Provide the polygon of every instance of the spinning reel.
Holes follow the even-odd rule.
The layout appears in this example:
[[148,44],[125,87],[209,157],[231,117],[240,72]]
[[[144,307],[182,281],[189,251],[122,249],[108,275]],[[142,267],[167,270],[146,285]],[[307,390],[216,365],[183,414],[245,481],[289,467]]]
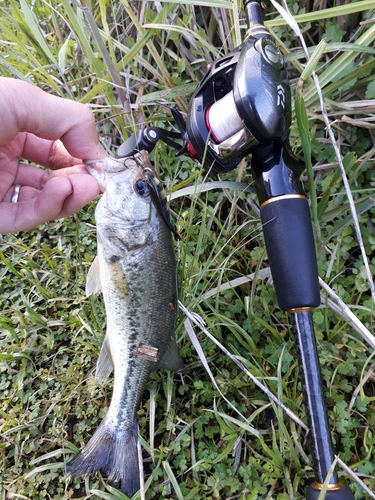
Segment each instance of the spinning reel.
[[[334,454],[324,399],[319,362],[312,319],[312,310],[320,304],[320,293],[314,240],[307,198],[300,179],[304,166],[290,151],[288,140],[291,117],[290,88],[282,55],[273,38],[263,23],[263,13],[260,0],[244,0],[248,28],[243,44],[229,54],[210,65],[205,76],[197,88],[190,102],[186,124],[177,110],[171,110],[180,132],[170,132],[158,127],[150,127],[139,131],[118,148],[116,157],[130,156],[143,149],[151,151],[159,139],[178,150],[177,155],[186,154],[198,160],[213,178],[236,168],[242,159],[251,154],[252,173],[258,197],[266,247],[279,307],[290,314],[296,345],[311,443],[315,481],[307,487],[306,500],[317,499],[334,460]],[[335,468],[330,477],[325,499],[355,500],[350,488],[339,481]]]

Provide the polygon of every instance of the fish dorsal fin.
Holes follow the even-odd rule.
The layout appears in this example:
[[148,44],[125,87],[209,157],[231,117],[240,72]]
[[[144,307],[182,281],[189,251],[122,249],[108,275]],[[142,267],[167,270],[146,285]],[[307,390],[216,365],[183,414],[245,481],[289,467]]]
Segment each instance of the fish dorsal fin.
[[102,287],[100,277],[100,265],[98,256],[97,255],[92,263],[87,276],[86,283],[86,296],[88,297],[92,294],[96,293],[100,291]]
[[108,339],[107,335],[104,339],[101,349],[99,357],[96,368],[95,382],[103,385],[106,381],[111,373],[113,369],[113,363]]
[[172,335],[168,348],[161,359],[156,363],[155,370],[161,367],[170,370],[174,371],[178,371],[183,370],[185,366],[181,357],[180,356],[175,338]]

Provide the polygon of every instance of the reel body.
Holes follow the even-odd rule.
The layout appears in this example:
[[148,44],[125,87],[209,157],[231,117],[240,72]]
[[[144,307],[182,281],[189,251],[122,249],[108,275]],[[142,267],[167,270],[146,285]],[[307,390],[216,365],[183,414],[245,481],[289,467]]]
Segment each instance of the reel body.
[[187,134],[196,158],[200,159],[205,169],[213,176],[234,169],[243,158],[253,152],[257,147],[277,140],[283,142],[287,139],[291,120],[290,89],[282,56],[271,36],[262,32],[252,34],[249,29],[248,37],[242,46],[227,56],[213,63],[192,97],[187,116]]

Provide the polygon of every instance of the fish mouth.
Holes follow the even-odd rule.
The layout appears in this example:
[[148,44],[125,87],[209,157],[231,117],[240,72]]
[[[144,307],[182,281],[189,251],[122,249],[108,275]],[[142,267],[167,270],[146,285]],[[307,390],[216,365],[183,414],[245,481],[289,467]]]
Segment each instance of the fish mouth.
[[[97,160],[84,160],[84,164],[89,173],[97,180],[102,194],[105,190],[107,184],[110,180],[116,182],[121,182],[127,178],[135,169],[139,168],[146,182],[149,175],[156,180],[158,176],[146,157],[146,159],[142,153],[131,157],[129,157],[118,159],[110,156]],[[157,179],[156,184],[160,183]]]
[[84,160],[84,164],[89,173],[95,178],[98,183],[101,193],[104,193],[108,181],[112,178],[117,174],[122,172],[128,168],[124,164],[124,159],[117,159],[109,156],[98,160]]
[[95,178],[99,186],[100,192],[102,193],[105,191],[106,177],[105,173],[101,170],[99,166],[97,165],[96,160],[85,160],[84,163],[85,166],[90,175]]

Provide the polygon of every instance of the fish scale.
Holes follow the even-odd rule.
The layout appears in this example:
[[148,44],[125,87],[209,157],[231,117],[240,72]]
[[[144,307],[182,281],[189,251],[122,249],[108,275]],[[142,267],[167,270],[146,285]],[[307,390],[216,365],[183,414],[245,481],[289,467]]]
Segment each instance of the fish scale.
[[86,289],[88,295],[102,289],[106,313],[107,328],[97,367],[96,380],[103,384],[114,367],[113,393],[108,411],[96,432],[80,453],[68,463],[67,472],[72,475],[85,475],[99,471],[108,475],[108,482],[112,484],[121,483],[121,490],[130,497],[140,488],[137,449],[138,427],[136,417],[144,389],[151,371],[161,367],[177,370],[184,368],[178,352],[174,335],[174,322],[177,309],[177,279],[175,258],[171,233],[154,190],[147,187],[151,174],[156,179],[155,173],[148,161],[147,153],[142,153],[136,161],[123,162],[110,158],[94,162],[86,162],[91,174],[96,177],[104,193],[95,211],[98,245],[98,255],[89,272]]

